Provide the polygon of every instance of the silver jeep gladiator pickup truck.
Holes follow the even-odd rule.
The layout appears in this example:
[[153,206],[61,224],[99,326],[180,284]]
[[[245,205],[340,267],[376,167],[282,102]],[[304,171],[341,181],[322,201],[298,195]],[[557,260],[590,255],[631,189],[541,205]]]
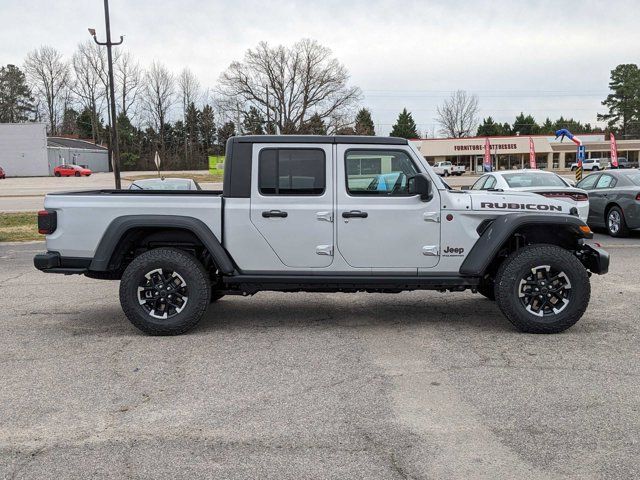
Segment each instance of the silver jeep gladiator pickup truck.
[[288,292],[400,292],[408,290],[473,291],[495,300],[506,317],[521,331],[540,333],[562,332],[580,319],[589,304],[591,273],[606,274],[609,262],[608,253],[588,241],[593,234],[570,205],[532,193],[452,190],[439,178],[418,151],[404,139],[356,136],[246,136],[230,138],[227,145],[223,191],[107,190],[49,194],[45,200],[45,210],[39,212],[39,231],[46,235],[47,252],[35,256],[34,265],[45,273],[84,274],[91,278],[120,280],[120,301],[125,314],[136,327],[151,335],[181,334],[196,325],[211,303],[226,295],[251,295],[265,290]]

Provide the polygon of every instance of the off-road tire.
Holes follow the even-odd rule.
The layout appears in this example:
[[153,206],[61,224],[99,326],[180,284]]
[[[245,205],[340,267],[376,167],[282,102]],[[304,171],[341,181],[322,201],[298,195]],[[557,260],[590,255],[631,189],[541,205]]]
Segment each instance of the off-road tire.
[[[512,324],[521,331],[529,333],[559,333],[574,325],[583,315],[588,305],[590,297],[590,283],[587,271],[577,258],[570,252],[558,246],[546,244],[539,244],[525,247],[514,252],[501,264],[496,275],[495,288],[496,302],[503,313]],[[529,312],[523,304],[519,296],[520,282],[530,273],[532,269],[542,265],[547,265],[564,273],[571,284],[571,291],[568,305],[558,313],[554,313],[541,317]]]
[[[622,209],[616,205],[614,205],[606,211],[605,218],[605,224],[608,234],[613,237],[627,237],[629,234],[629,230]],[[610,222],[610,216],[614,212],[619,215],[619,227],[617,231],[613,231]]]
[[[128,265],[123,274],[120,285],[120,300],[123,311],[132,324],[142,331],[150,335],[178,335],[186,332],[195,326],[201,319],[205,313],[210,302],[211,289],[209,277],[203,266],[195,257],[181,250],[170,248],[158,248],[143,253],[137,257]],[[167,319],[156,319],[147,312],[140,303],[138,297],[138,289],[146,274],[158,268],[170,270],[177,273],[185,280],[188,295],[188,299],[182,311]]]

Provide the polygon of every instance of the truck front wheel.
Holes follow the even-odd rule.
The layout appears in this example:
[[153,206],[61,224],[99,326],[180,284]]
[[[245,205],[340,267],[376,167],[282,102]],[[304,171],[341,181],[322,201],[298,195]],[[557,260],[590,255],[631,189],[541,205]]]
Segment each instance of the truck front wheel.
[[495,292],[497,304],[508,319],[521,331],[531,333],[556,333],[564,331],[576,323],[583,315],[588,305],[590,297],[590,284],[587,271],[577,258],[569,251],[554,245],[542,244],[525,247],[512,253],[501,265],[496,276]]
[[120,302],[125,314],[132,324],[145,333],[152,335],[175,335],[183,333],[194,327],[202,318],[210,302],[211,288],[208,275],[201,263],[191,255],[181,250],[169,248],[158,248],[142,253],[129,264],[123,273],[120,286]]

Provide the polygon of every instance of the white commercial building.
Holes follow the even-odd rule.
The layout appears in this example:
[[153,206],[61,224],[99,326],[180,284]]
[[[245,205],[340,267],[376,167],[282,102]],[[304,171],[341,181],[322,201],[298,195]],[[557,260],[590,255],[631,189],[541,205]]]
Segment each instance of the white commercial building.
[[108,149],[88,141],[63,137],[46,137],[46,123],[0,123],[0,165],[4,170],[7,177],[51,176],[55,167],[62,164],[72,164],[85,166],[95,172],[109,172]]
[[[514,136],[488,137],[493,168],[499,170],[526,168],[529,164],[530,138],[533,142],[538,168],[561,171],[570,169],[572,163],[576,161],[576,145],[568,140],[562,142],[552,136],[542,135]],[[443,138],[411,140],[430,163],[449,161],[456,165],[464,165],[468,171],[481,171],[485,151],[486,137],[468,137],[466,138]],[[578,134],[586,148],[586,158],[609,158],[611,146],[603,134]],[[617,140],[618,157],[625,157],[631,161],[638,161],[640,150],[640,140]]]
[[49,170],[47,148],[46,127],[45,123],[22,123],[12,124],[2,123],[0,127],[0,165],[4,170],[7,176],[49,176]]

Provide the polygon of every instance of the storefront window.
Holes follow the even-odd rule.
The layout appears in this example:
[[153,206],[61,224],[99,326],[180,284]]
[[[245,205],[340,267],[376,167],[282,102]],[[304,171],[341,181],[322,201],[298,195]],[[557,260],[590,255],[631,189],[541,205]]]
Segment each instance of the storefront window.
[[566,152],[565,155],[565,161],[564,168],[569,169],[571,168],[571,164],[575,162],[576,160],[576,153],[574,152]]

